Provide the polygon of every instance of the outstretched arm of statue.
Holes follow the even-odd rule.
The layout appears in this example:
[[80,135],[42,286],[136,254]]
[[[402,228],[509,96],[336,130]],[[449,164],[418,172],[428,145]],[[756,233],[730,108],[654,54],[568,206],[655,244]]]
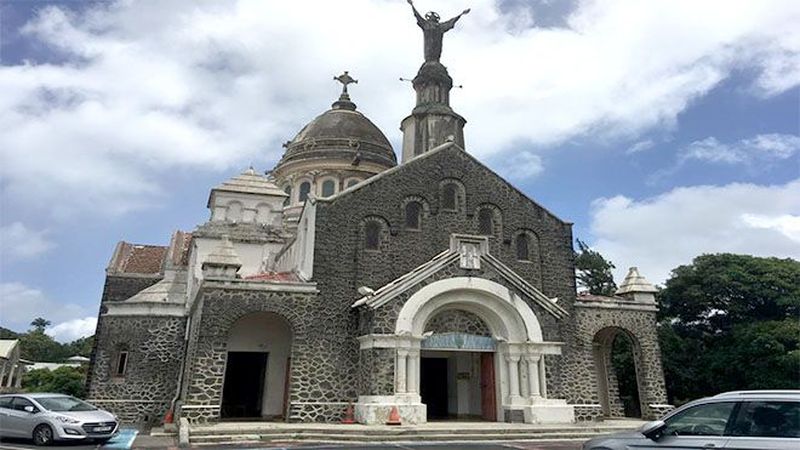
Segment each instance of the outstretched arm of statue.
[[441,25],[444,29],[445,31],[453,28],[456,22],[464,15],[468,14],[470,11],[469,7],[463,11],[458,15],[454,17],[449,20],[442,23]]
[[425,23],[425,20],[416,9],[413,4],[413,0],[407,0],[408,4],[412,6],[412,10],[417,20],[418,26],[423,27]]

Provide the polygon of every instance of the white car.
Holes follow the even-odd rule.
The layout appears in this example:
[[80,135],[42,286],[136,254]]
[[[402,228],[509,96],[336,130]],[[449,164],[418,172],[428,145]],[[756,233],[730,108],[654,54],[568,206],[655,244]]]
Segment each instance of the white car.
[[32,438],[36,445],[50,445],[56,440],[80,440],[91,439],[101,442],[109,440],[118,430],[119,421],[112,413],[97,408],[90,404],[71,396],[62,394],[32,393],[30,394],[12,394],[0,395],[0,437]]

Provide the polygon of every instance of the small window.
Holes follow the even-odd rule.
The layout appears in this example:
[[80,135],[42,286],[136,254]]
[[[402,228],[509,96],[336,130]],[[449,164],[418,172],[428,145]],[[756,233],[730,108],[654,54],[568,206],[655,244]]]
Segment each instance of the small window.
[[699,405],[686,410],[668,419],[663,434],[669,436],[722,436],[726,428],[729,419],[733,410],[735,403],[731,402],[723,402]]
[[352,179],[347,182],[346,187],[349,188],[359,183],[361,181],[357,179]]
[[494,232],[494,225],[493,210],[485,208],[479,211],[478,220],[479,221],[478,228],[478,233],[482,235],[492,235]]
[[739,412],[731,434],[735,436],[800,438],[800,402],[774,402],[747,402],[743,404]]
[[529,236],[523,232],[522,234],[518,235],[516,241],[516,252],[517,260],[524,261],[530,261],[529,250]]
[[307,181],[302,183],[301,184],[299,188],[299,199],[298,197],[299,202],[305,202],[308,198],[308,196],[311,190],[311,186],[310,182]]
[[5,396],[7,397],[0,397],[0,408],[11,409],[12,407],[11,405],[13,397],[9,396]]
[[420,229],[420,221],[422,206],[419,202],[413,201],[406,204],[405,211],[405,226],[407,229],[418,230]]
[[126,372],[128,360],[128,351],[120,351],[118,356],[114,374],[115,376],[120,377],[124,376]]
[[370,250],[378,250],[380,243],[380,225],[376,222],[368,222],[365,227],[365,249]]
[[327,180],[323,182],[322,187],[322,197],[329,197],[335,194],[335,182],[332,180]]
[[457,191],[456,184],[450,183],[445,185],[444,186],[442,192],[442,208],[446,210],[457,210],[456,189]]
[[292,190],[291,186],[287,186],[284,188],[284,192],[289,196],[284,199],[283,206],[285,207],[290,205],[291,201]]
[[20,397],[13,397],[12,405],[14,410],[25,412],[25,407],[34,407],[34,412],[39,411],[32,402],[24,398]]

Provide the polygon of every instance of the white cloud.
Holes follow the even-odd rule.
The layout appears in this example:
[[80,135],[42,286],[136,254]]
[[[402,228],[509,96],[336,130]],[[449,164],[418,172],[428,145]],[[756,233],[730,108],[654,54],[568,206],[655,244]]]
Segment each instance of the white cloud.
[[633,154],[642,152],[651,149],[655,144],[654,140],[648,139],[637,142],[628,148],[625,152],[627,154]]
[[782,160],[789,158],[800,152],[800,136],[785,134],[770,133],[758,135],[752,138],[745,139],[729,144],[719,142],[716,138],[712,137],[690,143],[679,155],[679,165],[691,160],[697,160],[715,163],[737,164],[742,163],[751,164],[759,162]]
[[75,319],[60,323],[47,329],[45,332],[59,342],[70,342],[77,339],[93,335],[96,331],[97,319],[96,317],[88,317],[84,318]]
[[513,181],[518,181],[533,178],[539,175],[544,169],[541,157],[538,155],[529,151],[521,151],[515,154],[502,155],[498,164],[498,171],[508,178]]
[[47,232],[31,230],[20,222],[15,222],[0,227],[0,255],[6,256],[10,259],[14,258],[25,259],[34,257],[44,253],[54,247],[54,243],[47,239]]
[[[100,2],[79,15],[53,7],[42,8],[39,18],[26,26],[27,37],[66,56],[66,62],[0,66],[0,169],[6,199],[61,216],[79,210],[118,213],[145,206],[165,190],[167,175],[174,170],[229,169],[256,160],[265,164],[280,157],[282,143],[335,99],[337,89],[330,77],[348,68],[361,82],[351,92],[356,103],[398,144],[398,122],[412,109],[413,93],[397,76],[412,76],[422,60],[421,35],[405,2],[354,0],[346,3],[323,1],[270,2],[243,0],[210,2]],[[800,2],[660,1],[584,1],[565,19],[566,27],[529,28],[537,14],[520,5],[501,12],[494,0],[474,0],[471,11],[446,38],[443,60],[462,89],[452,92],[454,108],[468,119],[467,148],[480,157],[494,157],[525,141],[543,147],[585,134],[596,136],[634,135],[656,126],[672,124],[692,101],[704,95],[734,70],[755,72],[754,93],[765,96],[782,93],[800,83]],[[457,13],[449,3],[442,17]],[[434,5],[420,0],[418,8],[425,10]]]
[[800,179],[781,185],[764,186],[749,184],[731,184],[723,186],[698,186],[677,188],[656,197],[636,201],[624,196],[597,199],[593,204],[591,215],[591,232],[594,237],[593,247],[617,265],[615,275],[620,281],[628,266],[639,266],[643,275],[655,283],[664,283],[671,270],[679,265],[690,263],[694,257],[704,253],[730,252],[766,256],[790,257],[800,259]]
[[42,291],[18,282],[1,282],[0,287],[0,325],[18,332],[27,331],[30,327],[30,322],[37,317],[42,317],[56,324],[66,321],[70,321],[77,317],[86,317],[88,313],[87,308],[71,303],[61,302],[51,299]]

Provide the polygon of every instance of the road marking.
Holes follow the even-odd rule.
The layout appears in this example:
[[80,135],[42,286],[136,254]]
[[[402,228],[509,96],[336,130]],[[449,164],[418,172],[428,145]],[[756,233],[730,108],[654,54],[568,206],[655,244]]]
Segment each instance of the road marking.
[[28,448],[26,447],[17,447],[4,444],[0,444],[0,449],[17,450],[28,450]]
[[138,434],[138,431],[134,429],[121,429],[114,437],[105,444],[99,448],[106,449],[115,449],[126,450],[130,449],[135,439]]

